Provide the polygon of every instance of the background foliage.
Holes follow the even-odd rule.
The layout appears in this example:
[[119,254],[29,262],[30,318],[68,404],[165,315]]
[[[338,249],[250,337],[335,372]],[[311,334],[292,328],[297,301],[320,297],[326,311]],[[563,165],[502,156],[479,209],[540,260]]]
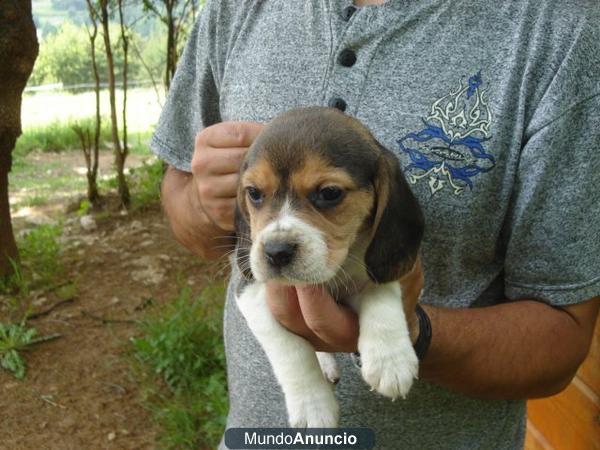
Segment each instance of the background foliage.
[[[33,86],[56,83],[61,83],[65,86],[69,86],[93,83],[90,46],[86,25],[88,14],[85,1],[61,0],[39,0],[34,2],[34,14],[40,36],[40,50],[29,85]],[[132,19],[132,30],[129,74],[133,83],[154,79],[161,80],[166,60],[165,50],[166,37],[161,25],[157,19],[144,12],[140,2],[135,2],[126,7],[126,14]],[[120,45],[118,23],[111,24],[111,36],[114,40],[114,55],[117,80],[121,78],[121,69],[123,62],[123,53]],[[103,41],[100,36],[96,42],[100,77],[103,83],[107,83],[107,65]],[[35,6],[38,2],[42,9]]]
[[[93,130],[95,126],[95,98],[88,27],[89,17],[85,0],[31,0],[40,44],[40,52],[23,98],[23,132],[14,149],[10,182],[10,204],[20,257],[14,276],[0,283],[0,367],[33,386],[42,367],[33,357],[29,369],[35,376],[26,377],[27,352],[35,344],[57,339],[57,343],[70,341],[71,335],[47,334],[46,330],[86,316],[84,292],[86,283],[111,283],[103,278],[109,268],[102,259],[88,260],[86,249],[119,232],[134,242],[135,228],[145,220],[159,222],[159,194],[164,165],[149,153],[148,143],[164,99],[167,37],[163,0],[125,0],[125,12],[129,41],[129,84],[126,113],[130,153],[125,174],[131,189],[131,204],[128,211],[115,208],[116,186],[111,130],[106,58],[102,30],[99,26],[96,47],[101,83],[99,156],[102,161],[97,184],[104,201],[94,204],[85,199],[86,177],[82,142],[73,129]],[[186,287],[167,304],[163,297],[138,316],[115,323],[129,324],[134,340],[121,343],[133,350],[128,355],[134,362],[135,385],[142,386],[143,402],[156,421],[157,449],[216,448],[224,427],[227,410],[227,393],[221,323],[223,290],[219,282],[204,282],[202,294],[194,294]],[[113,10],[111,32],[117,83],[118,125],[123,126],[122,46],[118,19]],[[193,22],[192,15],[177,22],[176,48],[180,51]],[[87,280],[74,275],[81,267],[93,266],[94,280]],[[156,222],[146,228],[145,240],[152,248]],[[51,358],[60,359],[49,344],[37,350]],[[175,11],[183,11],[185,5],[204,3],[197,0],[183,0]],[[129,311],[141,311],[132,299],[123,298],[118,302],[131,303]],[[131,270],[126,259],[121,258],[113,263]],[[126,242],[122,247],[115,246],[114,252],[127,254]],[[56,408],[59,404],[47,396],[44,401]],[[66,367],[56,375],[63,376],[75,368]],[[100,353],[105,343],[99,340],[97,349]],[[106,324],[103,317],[91,317]]]
[[135,356],[140,363],[139,370],[148,378],[159,377],[166,387],[162,389],[153,382],[146,385],[146,403],[163,431],[159,437],[163,449],[174,449],[216,448],[224,428],[227,409],[225,370],[225,358],[222,337],[222,300],[224,292],[222,287],[208,287],[199,296],[193,296],[189,288],[183,289],[178,297],[174,299],[161,310],[148,315],[142,322],[143,336],[132,340]]

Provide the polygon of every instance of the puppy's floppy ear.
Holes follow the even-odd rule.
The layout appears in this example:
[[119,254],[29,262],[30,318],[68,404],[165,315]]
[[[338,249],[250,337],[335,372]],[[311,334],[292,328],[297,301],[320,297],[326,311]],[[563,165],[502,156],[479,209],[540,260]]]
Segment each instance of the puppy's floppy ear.
[[245,280],[252,281],[253,277],[250,266],[250,252],[252,243],[251,238],[251,232],[247,214],[243,207],[244,197],[244,193],[241,185],[239,185],[234,219],[235,229],[237,239],[235,256],[238,267]]
[[403,175],[398,160],[392,152],[379,145],[381,151],[377,176],[375,182],[376,202],[371,241],[365,256],[365,262],[370,278],[377,283],[384,283],[397,280],[412,268],[416,260],[424,229],[424,222],[422,212],[418,203]]

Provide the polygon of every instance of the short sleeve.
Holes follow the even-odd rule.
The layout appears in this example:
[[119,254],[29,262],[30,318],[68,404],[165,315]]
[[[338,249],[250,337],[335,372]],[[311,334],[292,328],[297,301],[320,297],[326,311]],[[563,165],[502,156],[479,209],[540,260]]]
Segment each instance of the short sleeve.
[[553,118],[530,137],[522,149],[515,182],[515,188],[508,220],[509,232],[505,262],[505,291],[508,298],[514,299],[527,298],[541,300],[553,305],[566,305],[582,302],[600,294],[600,95],[596,93],[573,106],[558,117]]
[[161,115],[150,144],[151,150],[161,159],[180,170],[189,171],[194,148],[195,135],[202,129],[220,121],[219,106],[219,96],[211,60],[215,55],[214,48],[216,36],[214,20],[211,20],[209,2],[207,2],[191,32],[170,87]]

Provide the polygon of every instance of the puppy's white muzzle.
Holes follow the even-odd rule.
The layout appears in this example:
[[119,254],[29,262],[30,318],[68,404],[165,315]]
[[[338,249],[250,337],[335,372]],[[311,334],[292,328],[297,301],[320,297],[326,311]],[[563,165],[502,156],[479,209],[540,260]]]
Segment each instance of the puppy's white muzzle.
[[321,231],[291,214],[284,209],[283,213],[259,232],[252,245],[250,256],[250,263],[253,275],[258,281],[263,282],[273,279],[285,282],[317,284],[327,281],[335,275],[335,270],[329,267],[328,260],[329,254],[327,244]]

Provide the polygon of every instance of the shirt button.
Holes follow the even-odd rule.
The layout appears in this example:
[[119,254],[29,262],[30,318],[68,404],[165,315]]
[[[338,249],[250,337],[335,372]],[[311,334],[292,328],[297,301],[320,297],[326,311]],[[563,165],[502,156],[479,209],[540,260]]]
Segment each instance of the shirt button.
[[334,97],[329,100],[328,105],[330,107],[335,108],[343,112],[346,110],[347,105],[345,101],[341,98],[337,97]]
[[352,16],[356,11],[356,7],[352,6],[347,6],[349,7],[344,8],[342,12],[342,19],[345,21],[349,21]]
[[349,49],[344,49],[339,55],[338,60],[339,64],[340,64],[345,67],[352,67],[355,63],[357,59],[355,52]]

